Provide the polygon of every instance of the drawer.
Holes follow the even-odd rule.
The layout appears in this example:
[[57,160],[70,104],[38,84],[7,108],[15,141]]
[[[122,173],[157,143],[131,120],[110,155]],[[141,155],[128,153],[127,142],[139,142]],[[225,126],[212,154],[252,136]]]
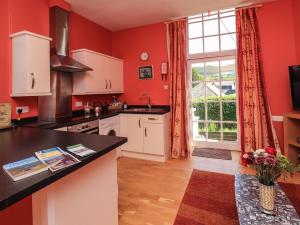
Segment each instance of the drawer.
[[164,115],[152,115],[148,114],[150,115],[143,115],[143,122],[152,123],[163,123]]

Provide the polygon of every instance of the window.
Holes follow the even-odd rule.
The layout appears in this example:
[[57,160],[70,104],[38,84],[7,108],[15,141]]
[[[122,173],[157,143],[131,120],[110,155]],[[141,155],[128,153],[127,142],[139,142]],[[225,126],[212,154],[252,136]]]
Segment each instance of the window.
[[236,34],[235,13],[235,9],[226,10],[211,12],[189,17],[189,55],[216,52],[231,50],[236,50]]
[[[189,18],[189,40],[188,47],[191,78],[191,95],[193,134],[193,139],[196,146],[200,143],[206,143],[206,147],[216,147],[221,146],[221,148],[231,148],[229,145],[233,148],[237,148],[238,136],[237,107],[237,90],[236,67],[236,41],[235,12],[234,8],[226,10],[218,11],[193,16]],[[213,146],[208,144],[213,142]]]

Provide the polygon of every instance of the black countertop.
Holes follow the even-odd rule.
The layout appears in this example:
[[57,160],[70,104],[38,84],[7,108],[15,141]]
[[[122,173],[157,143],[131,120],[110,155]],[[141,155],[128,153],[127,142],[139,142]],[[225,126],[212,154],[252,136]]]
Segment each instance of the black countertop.
[[[37,117],[31,119],[27,123],[26,119],[22,122],[18,124],[18,125],[26,127],[32,127],[48,129],[55,129],[59,128],[87,122],[100,119],[100,120],[103,119],[115,116],[121,114],[140,114],[161,115],[170,112],[170,107],[168,106],[152,106],[154,107],[152,108],[157,110],[147,111],[141,111],[119,110],[111,110],[107,112],[103,112],[99,114],[99,116],[94,115],[96,114],[84,114],[83,110],[75,112],[73,116],[70,120],[63,122],[48,122],[38,121]],[[129,109],[132,108],[144,108],[147,106],[142,106],[138,105],[140,106],[130,106]]]
[[[0,131],[0,202],[0,210],[4,209],[20,200],[78,169],[127,142],[127,138],[108,136],[103,136],[96,134],[89,134],[73,133],[43,129],[19,127]],[[51,148],[57,146],[64,150],[70,145],[78,144],[80,143],[96,151],[95,154],[82,158],[77,157],[81,162],[56,172],[50,172],[50,170],[41,173],[24,179],[19,181],[14,182],[4,170],[2,166],[6,164],[26,158],[33,155],[36,151]]]

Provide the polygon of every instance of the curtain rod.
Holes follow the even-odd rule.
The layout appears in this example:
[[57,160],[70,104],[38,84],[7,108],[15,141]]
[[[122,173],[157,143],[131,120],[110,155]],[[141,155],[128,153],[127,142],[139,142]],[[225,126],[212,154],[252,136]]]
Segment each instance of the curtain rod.
[[236,10],[242,9],[255,8],[260,8],[264,5],[260,4],[251,4],[253,5],[249,5],[238,7],[236,7]]
[[[248,5],[237,7],[236,6],[235,10],[243,9],[252,8],[260,8],[264,5],[260,4],[251,4],[253,5]],[[169,24],[173,22],[180,21],[184,21],[189,19],[185,17],[186,18],[176,18],[173,20],[167,21],[163,23],[165,24]],[[208,11],[210,11],[209,9]]]

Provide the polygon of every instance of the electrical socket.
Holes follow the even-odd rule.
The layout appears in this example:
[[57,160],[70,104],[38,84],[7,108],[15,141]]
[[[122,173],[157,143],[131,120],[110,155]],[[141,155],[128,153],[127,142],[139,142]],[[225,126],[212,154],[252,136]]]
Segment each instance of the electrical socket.
[[164,85],[164,90],[168,90],[169,88],[169,86],[168,85]]
[[16,107],[16,112],[18,115],[18,111],[19,109],[22,110],[22,115],[24,113],[28,113],[29,111],[29,106],[18,106],[20,107]]
[[83,104],[83,102],[81,101],[76,101],[75,103],[75,107],[81,107]]

